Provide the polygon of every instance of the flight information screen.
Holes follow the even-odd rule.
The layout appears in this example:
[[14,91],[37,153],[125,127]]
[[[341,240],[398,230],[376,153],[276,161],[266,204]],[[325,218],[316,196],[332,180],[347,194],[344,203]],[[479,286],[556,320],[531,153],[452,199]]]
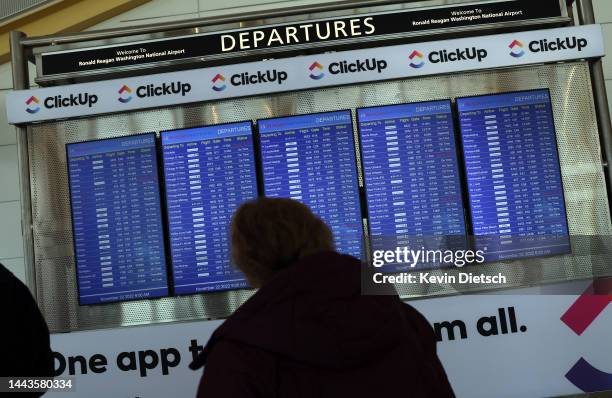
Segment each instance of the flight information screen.
[[161,132],[172,261],[173,267],[174,290],[176,294],[187,294],[243,288],[249,286],[241,272],[231,263],[228,237],[231,218],[240,203],[258,197],[252,129],[250,122],[245,122],[172,131]]
[[67,145],[68,166],[78,287],[80,305],[92,304],[158,297],[168,295],[168,289],[155,140],[154,133],[110,139],[71,144]]
[[269,197],[283,197],[296,199],[307,205],[330,226],[334,235],[337,251],[361,258],[362,240],[361,213],[354,140],[350,110],[335,112],[262,120],[258,121],[261,146],[261,153],[265,195]]
[[390,250],[405,246],[432,249],[448,249],[466,246],[466,229],[451,105],[449,100],[365,108],[357,110],[372,249],[377,250]]
[[486,251],[486,260],[499,260],[568,253],[570,249],[566,214],[550,95],[547,89],[525,92],[521,92],[457,99],[474,233],[478,248]]

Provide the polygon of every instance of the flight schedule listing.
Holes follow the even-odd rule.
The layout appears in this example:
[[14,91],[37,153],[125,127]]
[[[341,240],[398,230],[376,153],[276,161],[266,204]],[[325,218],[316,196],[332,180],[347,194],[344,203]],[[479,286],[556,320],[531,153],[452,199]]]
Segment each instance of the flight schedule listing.
[[79,299],[82,305],[167,296],[168,290],[158,173],[154,133],[113,139],[67,144],[68,164]]
[[[441,249],[463,248],[466,244],[466,229],[451,107],[449,100],[420,103],[414,103],[357,109],[372,250],[393,250],[397,247],[408,246],[412,248]],[[432,266],[436,264],[420,264],[421,267]],[[401,265],[393,270],[402,270]]]
[[361,213],[356,163],[355,145],[350,111],[335,112],[262,120],[258,121],[261,146],[261,154],[265,195],[269,197],[286,197],[300,201],[308,206],[329,225],[333,232],[337,251],[362,258],[362,240]]
[[243,288],[248,286],[243,274],[230,262],[229,232],[228,228],[233,214],[241,203],[258,197],[252,129],[250,122],[246,122],[163,132],[161,134],[173,274],[175,294],[186,294]]
[[531,91],[458,99],[457,104],[459,113],[474,235],[479,249],[485,249],[486,260],[498,260],[568,253],[570,249],[566,213],[552,109],[548,90]]

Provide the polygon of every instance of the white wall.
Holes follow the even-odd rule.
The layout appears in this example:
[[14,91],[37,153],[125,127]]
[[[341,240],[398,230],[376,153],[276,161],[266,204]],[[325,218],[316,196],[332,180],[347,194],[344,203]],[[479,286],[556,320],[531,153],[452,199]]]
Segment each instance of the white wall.
[[21,230],[19,177],[15,128],[9,125],[6,120],[5,103],[5,95],[12,87],[12,77],[10,69],[10,62],[0,66],[0,262],[21,279],[25,281],[25,269],[23,255],[23,247]]
[[329,2],[329,0],[270,0],[266,1],[256,0],[153,0],[153,1],[111,19],[90,29],[102,29],[155,23],[223,15],[230,15],[238,13],[271,9],[293,6],[319,4]]
[[[0,261],[23,280],[25,275],[21,231],[19,189],[19,181],[15,129],[7,124],[4,108],[6,92],[12,88],[10,64],[0,65]],[[295,0],[273,1],[233,0],[154,0],[144,5],[108,20],[90,29],[91,30],[189,19],[201,17],[234,14],[240,12],[273,9],[290,6],[324,3],[328,0]],[[612,55],[612,0],[594,0],[597,21],[603,24],[607,40],[607,52]],[[612,100],[612,56],[604,61],[604,65],[607,85]],[[34,71],[31,67],[31,79],[34,75]]]

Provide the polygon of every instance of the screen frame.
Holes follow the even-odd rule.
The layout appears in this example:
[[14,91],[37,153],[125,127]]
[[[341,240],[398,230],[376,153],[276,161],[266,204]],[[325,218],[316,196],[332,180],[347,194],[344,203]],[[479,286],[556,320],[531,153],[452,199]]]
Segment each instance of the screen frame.
[[[216,127],[220,127],[248,123],[250,127],[252,142],[252,152],[254,156],[254,162],[256,185],[257,195],[253,200],[259,199],[262,195],[260,184],[257,143],[255,135],[255,126],[252,120],[243,120],[241,121],[231,122],[216,124],[207,124],[159,131],[159,152],[161,157],[159,165],[161,172],[161,181],[164,185],[164,191],[162,194],[165,206],[164,211],[164,223],[168,231],[165,239],[168,250],[169,261],[168,266],[169,272],[171,276],[169,281],[172,285],[172,297],[179,297],[210,294],[246,290],[253,290],[245,276],[244,279],[249,286],[235,288],[221,289],[199,292],[177,293],[175,287],[174,256],[173,258],[169,215],[168,212],[168,204],[166,184],[166,170],[163,153],[164,147],[162,143],[162,135],[165,134],[201,128]],[[227,238],[229,242],[229,236]],[[239,272],[243,272],[238,269]]]
[[459,137],[461,143],[462,151],[461,155],[463,170],[465,177],[465,188],[467,196],[467,203],[469,207],[470,221],[470,236],[472,237],[474,248],[477,249],[475,240],[477,240],[473,230],[471,197],[469,189],[469,183],[467,173],[467,166],[465,163],[465,154],[463,150],[463,135],[461,127],[461,113],[459,110],[459,101],[473,98],[490,97],[513,94],[540,92],[545,91],[548,93],[548,100],[545,102],[548,108],[552,121],[553,134],[555,139],[555,151],[557,158],[557,164],[559,172],[561,189],[563,193],[563,208],[566,227],[566,236],[568,240],[568,251],[563,253],[552,253],[544,255],[529,255],[508,259],[487,260],[483,263],[512,262],[527,259],[548,258],[571,255],[573,253],[572,246],[572,236],[570,232],[570,221],[568,217],[566,191],[563,177],[559,144],[555,113],[553,107],[552,94],[549,87],[543,87],[534,89],[522,90],[516,90],[496,92],[491,94],[486,94],[456,97],[454,101],[454,107]]
[[[356,112],[353,112],[353,108],[345,108],[341,109],[308,113],[293,114],[282,116],[255,119],[255,124],[257,140],[257,158],[259,159],[258,170],[261,175],[261,197],[267,197],[265,191],[265,180],[263,174],[263,161],[261,139],[260,122],[271,120],[276,120],[304,116],[309,116],[324,115],[332,113],[347,112],[350,118],[350,127],[353,152],[355,159],[354,163],[357,191],[357,197],[360,217],[359,224],[362,248],[362,253],[366,255],[365,258],[360,258],[360,261],[369,260],[369,238],[364,227],[365,212],[367,205],[364,195],[363,186],[359,185],[360,167],[362,168],[360,153],[360,149],[358,139],[356,136],[356,126],[355,122]],[[335,237],[334,239],[334,247],[335,245]]]
[[[127,302],[151,300],[155,300],[173,296],[173,292],[169,272],[168,254],[166,248],[166,244],[164,212],[166,211],[161,185],[160,166],[158,154],[158,145],[156,132],[146,132],[142,133],[130,134],[116,137],[112,137],[66,143],[64,145],[66,163],[66,167],[70,208],[70,215],[72,230],[72,248],[75,266],[75,274],[76,278],[75,282],[77,289],[77,299],[79,306],[97,306],[111,304],[118,304]],[[72,145],[94,142],[108,141],[126,138],[130,138],[149,135],[153,137],[154,144],[153,147],[156,160],[156,172],[158,179],[158,189],[160,213],[160,221],[162,229],[162,235],[163,243],[162,248],[164,251],[163,256],[165,263],[164,265],[166,278],[166,285],[167,293],[163,295],[153,297],[116,300],[86,304],[82,303],[79,279],[79,273],[78,256],[76,250],[76,239],[74,217],[74,207],[72,197],[72,183],[70,171],[70,160],[68,148]]]
[[[411,105],[428,104],[436,102],[447,102],[450,108],[449,113],[451,120],[451,133],[455,143],[454,147],[456,162],[457,174],[459,181],[461,200],[461,206],[463,214],[463,234],[469,242],[469,233],[471,230],[471,219],[467,202],[466,189],[464,186],[464,178],[462,165],[463,161],[463,157],[459,147],[460,141],[460,137],[457,124],[458,118],[451,98],[443,98],[443,99],[409,102],[404,102],[355,108],[356,128],[357,139],[359,143],[360,156],[363,175],[363,187],[366,216],[368,228],[368,237],[370,253],[368,253],[371,259],[373,255],[372,236],[370,226],[369,202],[367,199],[367,193],[366,170],[363,164],[363,148],[361,140],[360,117],[359,113],[361,110],[374,109],[407,105]],[[425,270],[414,268],[411,272]],[[445,268],[442,267],[438,268],[427,268],[432,270]]]

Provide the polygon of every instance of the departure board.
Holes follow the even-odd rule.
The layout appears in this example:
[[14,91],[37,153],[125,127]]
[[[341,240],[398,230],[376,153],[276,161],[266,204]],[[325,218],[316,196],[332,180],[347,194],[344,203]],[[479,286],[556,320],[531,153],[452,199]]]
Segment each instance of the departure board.
[[[430,250],[441,249],[463,248],[466,244],[466,229],[451,106],[450,100],[394,105],[358,109],[357,112],[372,250],[393,250],[397,247],[425,248]],[[419,264],[421,268],[435,264]],[[397,266],[394,271],[403,270]]]
[[83,305],[168,296],[168,289],[155,140],[155,134],[141,135],[71,144],[67,145],[68,166],[79,301]]
[[349,254],[361,259],[362,241],[361,212],[354,140],[351,115],[350,111],[332,112],[263,120],[258,121],[261,146],[261,154],[265,195],[269,197],[283,197],[296,199],[310,207],[314,213],[329,225],[333,233],[337,250],[342,253]]
[[473,226],[477,248],[485,251],[485,258],[490,261],[568,253],[570,249],[566,214],[550,95],[548,90],[528,91],[458,99],[457,104],[459,113]]
[[187,294],[244,288],[249,286],[242,273],[230,262],[229,225],[233,214],[241,203],[258,197],[252,129],[250,122],[244,122],[164,132],[161,133],[173,274],[175,294]]

